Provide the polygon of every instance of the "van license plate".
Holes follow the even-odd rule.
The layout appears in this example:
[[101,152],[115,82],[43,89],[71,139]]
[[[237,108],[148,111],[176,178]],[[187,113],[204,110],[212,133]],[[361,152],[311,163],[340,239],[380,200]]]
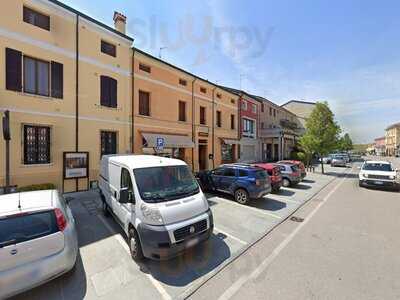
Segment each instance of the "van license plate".
[[383,182],[381,181],[375,181],[374,183],[377,185],[383,185]]
[[186,248],[190,248],[197,244],[199,241],[199,239],[198,238],[194,238],[190,240],[189,240],[186,245]]

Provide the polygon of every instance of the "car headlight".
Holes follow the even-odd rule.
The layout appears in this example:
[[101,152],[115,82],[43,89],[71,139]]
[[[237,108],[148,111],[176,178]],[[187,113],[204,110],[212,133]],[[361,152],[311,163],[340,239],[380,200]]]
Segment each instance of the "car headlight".
[[393,180],[396,179],[396,176],[392,175],[388,177],[390,178],[389,179]]
[[364,177],[367,178],[369,177],[368,174],[363,174]]
[[142,204],[141,206],[141,210],[144,217],[152,223],[163,224],[163,219],[160,212],[158,208],[153,208],[145,204]]

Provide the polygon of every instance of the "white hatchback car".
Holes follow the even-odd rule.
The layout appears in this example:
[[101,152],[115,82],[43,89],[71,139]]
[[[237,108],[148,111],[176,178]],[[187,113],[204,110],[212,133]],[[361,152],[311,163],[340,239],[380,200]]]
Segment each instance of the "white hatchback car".
[[75,266],[78,252],[78,242],[73,215],[68,205],[60,194],[54,190],[39,191],[10,194],[0,196],[0,299],[7,298],[42,284],[71,270]]
[[366,161],[360,169],[359,178],[359,183],[360,187],[384,187],[391,188],[396,190],[400,190],[400,179],[399,175],[398,170],[394,168],[390,162],[382,161]]

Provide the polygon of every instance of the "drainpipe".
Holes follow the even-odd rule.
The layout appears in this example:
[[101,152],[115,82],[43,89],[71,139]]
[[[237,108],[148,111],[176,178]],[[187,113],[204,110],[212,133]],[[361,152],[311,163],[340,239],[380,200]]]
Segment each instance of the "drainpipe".
[[213,170],[215,167],[215,140],[214,142],[215,136],[215,91],[217,87],[214,87],[212,91],[212,152],[213,158],[212,157]]
[[236,160],[240,159],[241,146],[242,132],[242,105],[241,105],[243,93],[239,95],[238,104],[238,124],[237,129],[238,127],[238,140],[239,142],[237,152],[238,150],[238,159]]
[[[75,151],[78,152],[79,150],[79,16],[80,15],[76,14],[76,79],[75,77],[76,83],[76,90],[75,109]],[[75,186],[77,192],[78,190],[78,179],[75,179]]]
[[135,59],[135,52],[136,50],[133,46],[132,51],[133,49],[132,58],[132,102],[131,121],[131,126],[132,145],[131,147],[133,155],[135,152],[135,136],[134,125],[135,119],[134,115],[135,97]]
[[[192,81],[192,141],[194,144],[194,146],[196,145],[195,140],[195,105],[194,88],[194,84],[197,79],[198,78],[194,78]],[[194,171],[194,147],[192,149],[192,171]]]

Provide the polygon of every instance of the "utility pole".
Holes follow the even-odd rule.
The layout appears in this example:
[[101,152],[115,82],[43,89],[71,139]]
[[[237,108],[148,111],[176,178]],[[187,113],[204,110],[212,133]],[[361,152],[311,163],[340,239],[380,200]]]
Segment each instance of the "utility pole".
[[167,49],[167,47],[160,47],[159,50],[159,58],[162,59],[162,50]]
[[6,147],[5,151],[6,155],[5,160],[6,160],[5,164],[6,168],[6,178],[5,191],[6,195],[9,191],[10,185],[10,142],[11,138],[10,129],[10,119],[9,112],[7,109],[4,113],[3,120],[3,137],[5,141],[5,145]]

